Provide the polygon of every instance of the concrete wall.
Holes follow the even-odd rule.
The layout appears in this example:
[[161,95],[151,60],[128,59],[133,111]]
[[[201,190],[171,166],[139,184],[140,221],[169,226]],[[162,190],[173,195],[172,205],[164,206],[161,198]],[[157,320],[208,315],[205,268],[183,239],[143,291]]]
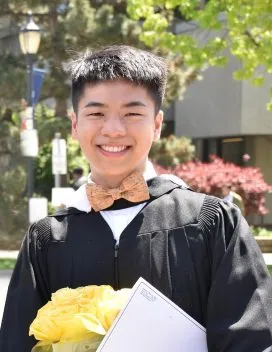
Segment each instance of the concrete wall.
[[211,68],[206,71],[203,76],[203,80],[194,82],[187,90],[182,101],[176,101],[174,105],[174,110],[176,125],[175,131],[177,135],[185,135],[194,138],[199,138],[247,135],[263,135],[272,134],[272,113],[266,110],[266,105],[269,100],[269,93],[272,82],[272,76],[267,75],[265,84],[261,87],[257,87],[246,81],[236,81],[232,79],[232,72],[240,67],[234,58],[230,58],[229,64],[224,68]]
[[[203,75],[203,80],[194,82],[186,91],[183,101],[176,101],[174,105],[175,127],[175,133],[178,135],[185,135],[196,139],[198,157],[200,156],[203,144],[201,138],[212,138],[232,136],[241,136],[246,139],[245,146],[245,152],[251,156],[250,164],[259,167],[262,171],[266,182],[272,185],[272,113],[266,110],[266,105],[269,100],[269,93],[272,82],[272,76],[266,76],[265,84],[261,87],[256,87],[246,81],[234,81],[231,74],[236,70],[240,68],[238,61],[228,53],[229,63],[225,68],[211,68],[205,71]],[[271,213],[265,216],[254,216],[249,219],[250,223],[258,225],[272,225],[272,194],[268,194],[266,204]],[[190,33],[202,43],[211,35],[205,31],[193,28],[192,24],[185,25],[181,24],[178,28],[179,33],[185,32]]]
[[272,84],[272,76],[266,76],[265,84],[261,87],[257,87],[253,85],[246,81],[242,81],[242,91],[241,114],[242,123],[241,134],[246,135],[263,135],[272,134],[272,112],[266,110],[266,105],[270,98],[269,96],[270,88]]
[[[266,81],[263,87],[256,87],[246,81],[235,81],[232,77],[233,72],[240,68],[240,63],[227,50],[225,54],[229,60],[228,66],[222,67],[213,67],[206,70],[203,74],[203,80],[194,82],[187,90],[184,96],[184,100],[175,102],[174,107],[176,126],[175,131],[177,135],[184,135],[196,138],[218,137],[246,135],[259,135],[272,134],[272,113],[266,110],[266,104],[269,100],[269,89],[272,83],[272,75],[266,75]],[[176,33],[182,33],[189,34],[196,38],[198,42],[203,44],[219,33],[196,28],[195,23],[181,23],[176,26]],[[224,16],[222,15],[222,21],[224,21]]]
[[202,81],[196,81],[188,88],[184,96],[184,100],[175,102],[175,118],[176,126],[175,131],[177,135],[185,135],[194,138],[226,136],[239,135],[241,132],[241,82],[234,81],[232,77],[232,72],[240,67],[232,57],[229,63],[225,68],[210,68],[204,72]]
[[[257,136],[253,137],[246,137],[246,151],[251,157],[249,164],[260,168],[264,176],[264,180],[269,184],[272,184],[272,136]],[[255,225],[259,226],[266,225],[272,226],[272,194],[267,194],[266,199],[266,206],[269,210],[269,213],[267,215],[263,216],[256,215],[248,217],[249,223]]]
[[[260,168],[263,172],[264,178],[267,183],[272,184],[272,136],[259,136],[254,138],[255,142],[254,144],[255,146],[254,165]],[[267,225],[272,225],[272,194],[268,194],[266,198],[266,207],[270,210],[269,214],[265,215],[262,220],[263,223]]]

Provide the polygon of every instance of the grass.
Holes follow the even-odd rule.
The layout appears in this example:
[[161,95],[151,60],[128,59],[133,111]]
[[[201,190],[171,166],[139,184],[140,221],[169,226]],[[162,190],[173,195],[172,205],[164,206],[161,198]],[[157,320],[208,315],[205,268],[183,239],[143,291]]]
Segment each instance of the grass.
[[272,238],[272,231],[265,228],[261,227],[250,226],[251,231],[254,236],[257,237],[259,236],[270,237]]
[[[0,270],[3,269],[13,269],[15,265],[16,261],[15,259],[5,258],[7,259],[4,258],[0,259]],[[271,275],[272,275],[272,265],[268,265],[268,268]]]
[[271,275],[272,275],[272,265],[268,265],[268,269]]
[[16,261],[16,259],[5,258],[1,258],[0,261],[0,269],[13,269],[15,265]]

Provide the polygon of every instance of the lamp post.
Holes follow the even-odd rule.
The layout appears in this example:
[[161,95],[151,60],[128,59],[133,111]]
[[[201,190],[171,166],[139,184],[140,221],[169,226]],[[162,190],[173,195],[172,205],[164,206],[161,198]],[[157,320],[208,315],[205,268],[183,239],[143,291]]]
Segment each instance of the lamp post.
[[[35,130],[34,118],[33,97],[33,60],[34,56],[37,52],[39,47],[41,34],[41,30],[34,21],[32,17],[32,13],[30,11],[28,14],[28,20],[26,24],[20,29],[19,38],[21,49],[23,53],[26,57],[27,65],[27,98],[28,112],[31,116],[28,116],[28,124],[27,129],[29,133],[27,138],[37,138],[37,134]],[[27,170],[28,168],[27,177],[27,194],[28,198],[31,198],[33,194],[34,184],[34,158],[32,154],[30,154],[31,156],[26,155],[27,157]]]

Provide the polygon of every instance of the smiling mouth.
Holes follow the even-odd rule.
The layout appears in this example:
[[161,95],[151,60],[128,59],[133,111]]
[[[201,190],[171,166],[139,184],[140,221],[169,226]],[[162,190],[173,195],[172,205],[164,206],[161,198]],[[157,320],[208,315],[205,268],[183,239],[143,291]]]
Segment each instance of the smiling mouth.
[[121,153],[128,150],[128,149],[132,147],[129,146],[117,145],[116,146],[110,145],[98,145],[98,146],[101,150],[106,152],[109,153]]

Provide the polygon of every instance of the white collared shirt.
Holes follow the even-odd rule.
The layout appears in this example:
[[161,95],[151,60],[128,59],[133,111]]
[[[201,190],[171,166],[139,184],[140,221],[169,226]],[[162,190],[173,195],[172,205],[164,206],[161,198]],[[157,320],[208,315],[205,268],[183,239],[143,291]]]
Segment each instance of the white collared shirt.
[[[146,202],[125,209],[115,210],[108,210],[100,211],[100,213],[111,229],[115,240],[119,244],[120,235],[137,214],[142,210],[146,203]],[[86,190],[86,184],[80,187],[74,194],[74,198],[69,201],[65,203],[67,207],[72,207],[76,208],[81,211],[89,213],[91,210],[91,206],[87,197]],[[152,163],[148,160],[145,170],[143,174],[144,179],[147,181],[157,176],[157,174],[154,168]],[[177,177],[169,174],[161,175],[159,176],[161,177],[172,180],[177,183],[187,185]],[[90,174],[88,177],[88,183],[92,183]]]

